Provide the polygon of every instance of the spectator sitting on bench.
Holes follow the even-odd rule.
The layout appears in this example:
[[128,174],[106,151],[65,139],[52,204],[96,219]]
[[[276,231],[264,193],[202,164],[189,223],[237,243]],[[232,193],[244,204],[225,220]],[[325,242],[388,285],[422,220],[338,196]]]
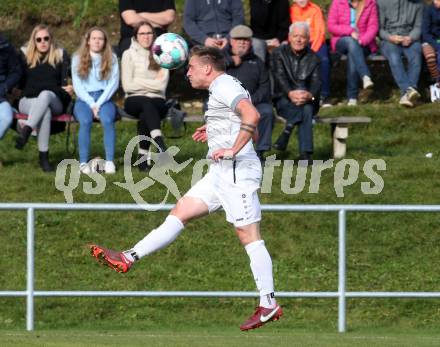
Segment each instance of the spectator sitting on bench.
[[423,19],[422,32],[422,48],[429,71],[434,84],[430,86],[431,94],[431,102],[440,101],[440,0],[433,0],[432,4],[425,7]]
[[[415,102],[421,97],[417,89],[420,74],[422,61],[421,54],[421,34],[424,2],[420,0],[377,0],[380,22],[380,28],[379,35],[381,39],[381,51],[388,61],[394,78],[401,92],[400,105],[407,107],[413,107]],[[406,57],[408,64],[407,70],[404,66],[402,54]]]
[[273,51],[271,62],[271,68],[274,79],[274,97],[276,109],[279,115],[286,119],[286,126],[282,133],[274,145],[275,149],[282,150],[286,149],[294,126],[298,124],[298,138],[300,154],[299,160],[307,160],[310,162],[313,151],[313,140],[312,117],[319,110],[319,99],[321,83],[320,76],[320,63],[319,58],[309,47],[309,25],[305,22],[294,22],[289,29],[289,45],[282,45]]
[[377,47],[375,39],[379,28],[376,0],[333,0],[329,10],[328,21],[328,30],[332,35],[331,42],[332,50],[347,55],[347,97],[349,106],[357,106],[358,86],[359,80],[362,80],[363,89],[373,88],[374,85],[371,79],[371,74],[367,65],[365,57],[377,51]]
[[0,139],[2,139],[11,125],[13,118],[13,111],[11,106],[7,99],[7,93],[11,91],[11,89],[17,86],[22,74],[22,68],[17,54],[13,46],[0,34]]
[[323,14],[321,9],[319,6],[308,0],[294,0],[293,4],[290,8],[290,18],[292,23],[297,22],[307,22],[310,27],[310,46],[313,52],[317,54],[320,59],[320,72],[322,84],[321,90],[320,103],[321,107],[331,107],[332,105],[329,99],[330,93],[330,75],[331,65],[328,46],[325,41],[326,30],[326,26]]
[[16,140],[16,148],[21,149],[25,146],[34,128],[38,129],[38,138],[39,160],[40,167],[46,172],[54,170],[48,159],[49,140],[50,136],[52,115],[58,115],[63,113],[69,104],[73,93],[73,89],[71,85],[67,85],[67,81],[69,74],[69,58],[66,52],[62,49],[58,47],[50,30],[46,25],[38,25],[33,30],[28,42],[21,50],[23,54],[24,74],[24,85],[22,93],[22,97],[19,102],[19,111],[28,115],[28,119],[24,122],[24,126],[18,129],[18,136]]
[[264,162],[264,152],[270,150],[274,116],[272,106],[271,99],[269,75],[264,63],[254,53],[252,49],[252,37],[253,33],[251,29],[244,25],[238,25],[231,30],[229,44],[224,51],[226,62],[226,73],[233,76],[239,80],[251,96],[252,102],[260,114],[260,120],[258,124],[258,131],[259,137],[256,146],[256,152],[261,162]]
[[74,107],[74,116],[80,125],[78,137],[80,164],[80,172],[87,174],[92,170],[88,165],[91,130],[93,119],[99,120],[103,126],[104,134],[105,159],[104,172],[108,174],[114,174],[116,170],[114,162],[115,144],[115,129],[116,107],[111,100],[119,85],[119,69],[117,57],[113,53],[107,34],[102,28],[94,27],[89,29],[83,39],[80,47],[73,57],[72,62],[72,75],[73,85],[77,98]]
[[[161,120],[167,115],[167,108],[165,104],[165,94],[169,79],[169,70],[162,68],[154,61],[151,49],[152,44],[155,38],[153,27],[148,22],[142,22],[135,29],[130,48],[124,52],[121,63],[121,76],[122,86],[125,92],[125,111],[129,114],[139,119],[138,124],[138,135],[143,135],[153,138],[161,151],[167,151],[161,130]],[[150,145],[149,141],[144,140],[139,143],[139,159],[143,156],[147,155]],[[146,160],[139,164],[139,170],[144,171],[150,169]]]

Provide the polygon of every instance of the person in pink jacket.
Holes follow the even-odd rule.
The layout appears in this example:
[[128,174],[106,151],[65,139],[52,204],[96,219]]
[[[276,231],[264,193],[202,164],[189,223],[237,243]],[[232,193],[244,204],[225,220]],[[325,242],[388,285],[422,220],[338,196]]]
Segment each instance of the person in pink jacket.
[[377,47],[375,39],[379,29],[377,6],[375,0],[333,0],[328,15],[328,30],[332,36],[331,41],[331,46],[332,50],[347,55],[348,60],[347,67],[347,91],[348,105],[353,106],[357,106],[358,86],[359,79],[361,79],[363,84],[364,89],[373,88],[374,84],[371,79],[371,75],[365,60],[366,56],[377,51]]

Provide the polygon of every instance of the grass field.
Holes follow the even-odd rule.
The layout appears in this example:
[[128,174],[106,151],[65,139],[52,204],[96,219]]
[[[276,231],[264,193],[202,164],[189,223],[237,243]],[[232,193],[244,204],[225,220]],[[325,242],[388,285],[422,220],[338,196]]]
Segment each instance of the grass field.
[[391,332],[371,333],[373,332],[339,334],[327,332],[294,332],[286,330],[277,330],[269,332],[255,331],[248,333],[242,333],[231,330],[217,330],[213,329],[199,330],[190,329],[186,331],[165,331],[161,330],[151,331],[132,331],[128,332],[96,331],[43,331],[36,333],[28,333],[13,331],[0,332],[0,344],[5,347],[20,346],[37,347],[42,346],[46,347],[113,346],[139,346],[172,347],[255,347],[273,345],[283,347],[305,346],[322,347],[334,346],[341,347],[410,347],[417,346],[424,347],[440,345],[440,334],[431,332],[412,334],[406,334]]
[[[96,331],[113,332],[119,337],[107,336],[112,344],[124,339],[124,331],[133,331],[134,340],[151,339],[165,345],[198,345],[187,339],[202,340],[198,335],[217,336],[204,345],[233,345],[235,339],[244,338],[237,345],[257,345],[266,338],[282,345],[298,341],[298,345],[353,345],[354,341],[360,345],[436,345],[436,329],[440,321],[440,306],[438,300],[392,299],[349,299],[347,310],[347,323],[349,334],[343,337],[333,333],[337,330],[337,301],[333,299],[282,299],[285,315],[282,320],[261,330],[245,335],[239,334],[238,327],[257,303],[253,299],[42,298],[36,298],[35,329],[48,338],[47,344],[99,342],[91,337],[81,340],[82,331],[97,337]],[[131,273],[121,276],[97,265],[88,255],[85,245],[95,242],[118,248],[127,248],[160,223],[166,214],[142,212],[38,212],[36,222],[36,290],[255,290],[246,255],[221,213],[191,223],[174,244],[143,261]],[[272,194],[261,194],[262,203],[327,204],[437,204],[439,194],[438,172],[439,140],[438,105],[427,104],[410,111],[396,108],[392,101],[349,109],[340,106],[324,112],[328,115],[354,114],[372,116],[371,125],[351,127],[347,157],[363,163],[370,158],[382,158],[387,164],[387,170],[380,173],[386,185],[379,195],[363,195],[359,183],[368,179],[362,173],[356,183],[345,189],[345,197],[338,198],[334,190],[332,169],[323,173],[319,194],[310,194],[306,190],[293,196],[281,192],[281,168],[276,168]],[[440,237],[438,216],[434,214],[412,214],[350,213],[347,222],[348,264],[347,291],[438,291],[440,283],[437,273]],[[265,213],[262,225],[263,234],[274,261],[275,284],[278,291],[335,291],[337,287],[337,214],[313,213],[276,214]],[[63,194],[54,188],[54,175],[41,173],[37,166],[35,140],[22,153],[13,149],[14,135],[11,131],[0,144],[3,167],[0,171],[0,196],[2,201],[64,202]],[[0,212],[0,243],[6,245],[0,256],[0,262],[6,265],[0,278],[0,290],[25,290],[25,214],[21,212]],[[123,180],[122,157],[125,145],[135,132],[135,123],[118,123],[117,164],[121,169],[114,177],[108,177],[106,191],[99,195],[84,195],[80,186],[73,192],[74,202],[133,203],[130,194],[111,183]],[[1,298],[0,303],[1,339],[10,344],[29,345],[25,339],[34,336],[21,333],[25,326],[25,299]],[[204,145],[195,145],[186,137],[167,141],[181,149],[176,160],[181,163],[188,158],[202,158],[205,152]],[[321,124],[315,128],[316,159],[328,159],[330,154],[329,129]],[[51,137],[51,156],[54,161],[65,159],[64,134]],[[181,174],[173,176],[182,192],[189,188],[191,172],[189,167]],[[102,154],[102,133],[100,127],[94,127],[92,155]],[[142,195],[150,202],[158,202],[165,191],[156,184]],[[292,141],[284,158],[296,156],[296,138]],[[59,331],[73,331],[71,339],[64,337]],[[135,182],[145,176],[134,170]],[[431,159],[424,157],[427,152],[434,153]],[[282,129],[277,125],[273,137]]]
[[[255,299],[36,298],[35,333],[25,333],[25,299],[0,298],[0,346],[110,346],[114,345],[191,346],[256,346],[272,344],[284,346],[439,346],[440,303],[438,299],[351,299],[347,301],[347,335],[337,335],[337,301],[333,299],[281,299],[285,314],[279,322],[247,334],[238,332],[238,326],[251,312],[256,303]],[[118,248],[128,248],[163,220],[167,213],[132,212],[36,212],[36,290],[196,290],[255,291],[247,256],[221,213],[191,223],[173,245],[149,257],[124,277],[99,266],[91,259],[85,246],[92,242]],[[309,194],[310,171],[307,176],[306,187],[300,194],[287,195],[281,189],[282,169],[276,167],[272,193],[260,195],[262,203],[301,204],[438,204],[440,193],[439,173],[440,115],[438,104],[426,104],[409,111],[396,107],[396,92],[386,68],[380,67],[373,74],[377,86],[372,103],[355,108],[339,106],[322,112],[323,116],[356,115],[372,117],[372,124],[350,127],[347,158],[358,160],[361,168],[367,160],[381,158],[387,163],[387,170],[380,173],[386,185],[379,195],[362,195],[360,183],[370,181],[362,171],[354,184],[344,189],[345,197],[337,197],[334,187],[334,170],[325,170],[318,194]],[[415,214],[349,213],[347,221],[347,291],[440,291],[438,272],[440,235],[438,215],[431,213]],[[337,291],[337,215],[325,213],[265,213],[262,224],[263,236],[273,257],[276,289],[280,291]],[[0,143],[0,202],[64,202],[64,195],[54,187],[54,174],[43,174],[37,166],[37,148],[34,139],[22,153],[14,149],[14,135],[11,131]],[[86,1],[43,2],[0,0],[1,7],[7,17],[0,15],[0,19],[17,43],[21,44],[33,25],[43,19],[56,26],[69,49],[75,48],[79,30],[73,25]],[[25,290],[26,246],[25,212],[0,212],[0,244],[4,245],[0,257],[3,270],[0,279],[0,290]],[[107,203],[134,203],[130,194],[112,183],[124,181],[122,158],[126,144],[136,132],[134,123],[120,122],[117,126],[117,175],[106,178],[106,190],[100,195],[87,195],[82,190],[82,184],[91,181],[84,177],[73,193],[74,202]],[[81,18],[80,30],[93,23],[106,25],[117,42],[118,21],[114,17],[116,1],[97,0]],[[177,162],[203,158],[206,150],[203,145],[193,144],[188,137],[168,140],[167,144],[180,147]],[[331,147],[328,126],[318,125],[314,128],[315,159],[330,159]],[[65,158],[65,134],[51,137],[51,160],[58,162]],[[182,193],[190,187],[191,171],[191,166],[173,177]],[[142,194],[147,202],[159,202],[165,193],[164,188],[156,184]],[[94,126],[91,155],[102,155],[102,129]],[[282,159],[293,159],[297,154],[297,142],[293,137],[287,153],[277,156]],[[344,81],[333,85],[334,95],[340,102],[345,96]],[[179,80],[173,87],[179,97],[183,86]],[[134,171],[135,183],[146,175]],[[344,76],[344,72],[333,71],[336,76]],[[277,125],[274,139],[282,128]],[[19,16],[11,15],[20,8]],[[191,124],[188,134],[195,128]]]

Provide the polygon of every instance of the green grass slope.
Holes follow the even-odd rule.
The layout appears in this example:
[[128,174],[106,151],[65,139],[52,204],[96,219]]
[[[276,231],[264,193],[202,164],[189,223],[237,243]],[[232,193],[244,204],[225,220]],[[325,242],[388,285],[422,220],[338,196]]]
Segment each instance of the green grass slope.
[[[91,242],[102,243],[110,247],[127,248],[160,223],[167,214],[162,212],[36,212],[36,290],[255,290],[248,263],[248,257],[221,213],[191,223],[173,245],[144,260],[126,275],[119,275],[99,266],[91,259],[85,246]],[[409,111],[398,107],[389,77],[384,78],[383,69],[374,72],[377,90],[373,103],[355,108],[337,107],[321,112],[325,116],[350,115],[371,116],[372,124],[350,127],[347,157],[360,163],[359,180],[344,189],[344,198],[337,197],[334,186],[335,169],[324,171],[318,193],[309,193],[310,169],[303,192],[287,195],[281,188],[283,168],[276,168],[271,193],[260,194],[262,203],[301,204],[438,204],[440,188],[438,179],[440,131],[438,105],[426,104]],[[440,235],[438,215],[433,213],[347,213],[347,291],[439,291],[440,283],[437,273]],[[257,303],[252,299],[36,298],[36,329],[116,330],[149,331],[156,333],[174,331],[209,331],[215,327],[221,332],[238,326]],[[264,213],[262,225],[263,236],[273,257],[275,282],[277,291],[337,291],[337,213]],[[64,46],[72,50],[78,43],[78,32],[93,24],[106,25],[115,43],[118,38],[117,0],[55,2],[46,0],[38,2],[0,0],[0,19],[4,29],[18,46],[27,38],[33,25],[42,21],[53,25]],[[435,333],[440,321],[440,306],[438,300],[393,299],[349,299],[347,321],[349,330],[355,332],[388,330],[429,336]],[[14,135],[11,131],[0,143],[0,202],[64,202],[64,195],[55,188],[54,176],[42,173],[37,166],[37,147],[34,139],[22,153],[14,149]],[[337,301],[333,299],[282,299],[285,317],[263,330],[270,334],[335,332],[337,326]],[[0,290],[24,290],[26,285],[26,228],[24,212],[0,211],[0,243],[4,246],[0,256],[3,271],[0,277]],[[106,189],[102,194],[88,195],[83,192],[83,183],[91,181],[83,178],[73,193],[75,202],[107,203],[134,203],[129,193],[113,183],[124,181],[122,159],[126,144],[136,132],[135,124],[121,121],[117,126],[117,175],[106,178]],[[13,344],[15,331],[25,328],[25,300],[21,298],[0,298],[0,345]],[[361,183],[370,181],[361,168],[370,159],[384,159],[387,170],[378,172],[384,181],[384,190],[378,195],[362,194]],[[177,162],[203,158],[207,148],[190,140],[191,125],[185,138],[167,140],[168,144],[180,147]],[[331,152],[330,131],[327,125],[316,125],[315,130],[315,159],[328,160]],[[51,159],[58,162],[65,158],[65,133],[51,138]],[[147,202],[159,202],[165,194],[164,188],[157,183],[141,194]],[[173,177],[182,193],[190,187],[192,170],[191,166]],[[91,155],[102,155],[102,129],[94,125]],[[422,338],[413,344],[409,336],[387,345],[434,345],[435,339]],[[345,82],[336,82],[333,88],[336,98],[344,99]],[[296,157],[297,144],[294,137],[283,160]],[[46,344],[58,346],[64,338],[67,346],[70,338],[60,334]],[[205,345],[233,345],[233,336]],[[32,345],[18,334],[17,345]],[[240,345],[257,345],[257,338],[246,342],[240,341]],[[324,341],[322,345],[343,345],[341,341]],[[186,92],[180,84],[173,87],[177,94]],[[146,175],[134,171],[135,183]],[[380,337],[367,345],[379,345]],[[274,139],[282,129],[277,124]],[[297,171],[293,169],[292,188]],[[181,13],[182,0],[176,3]],[[434,153],[431,159],[425,153]]]
[[[128,248],[163,220],[165,212],[36,212],[36,290],[212,290],[255,291],[247,256],[221,212],[189,224],[175,243],[139,263],[129,274],[121,275],[99,266],[88,254],[86,244],[93,242],[116,248]],[[281,188],[282,167],[275,169],[272,193],[260,194],[262,203],[301,204],[437,204],[439,193],[438,173],[439,161],[439,111],[437,105],[427,104],[412,110],[403,110],[391,102],[354,108],[338,107],[325,111],[326,115],[363,115],[373,117],[370,125],[355,126],[350,129],[347,158],[358,160],[361,168],[357,182],[344,189],[344,198],[337,197],[334,186],[335,169],[324,170],[318,194],[309,193],[310,171],[303,191],[298,194],[285,194]],[[436,267],[440,254],[439,216],[433,213],[348,213],[347,228],[347,291],[439,291],[440,285]],[[36,298],[36,329],[125,329],[144,330],[225,327],[238,326],[256,304],[256,299],[84,298]],[[337,291],[337,213],[264,213],[262,225],[263,236],[273,257],[275,282],[277,291]],[[14,135],[11,131],[0,144],[0,159],[4,162],[0,174],[0,199],[4,202],[64,202],[64,195],[54,187],[54,175],[41,173],[36,164],[36,141],[32,140],[23,152],[13,149]],[[440,307],[437,300],[393,299],[349,299],[348,304],[348,326],[350,330],[388,328],[409,331],[436,328],[440,321]],[[0,277],[0,290],[25,290],[26,238],[25,212],[1,211],[0,216],[0,243],[5,245],[0,256],[4,271]],[[294,329],[320,331],[335,331],[337,324],[337,301],[333,299],[282,299],[286,317],[267,329],[281,331]],[[117,165],[120,169],[114,177],[106,177],[106,190],[100,195],[87,195],[82,190],[82,184],[91,180],[83,178],[73,193],[74,202],[111,203],[133,203],[130,193],[112,183],[124,181],[122,158],[126,144],[135,133],[135,124],[121,121],[117,126]],[[0,321],[2,329],[23,329],[25,325],[25,299],[3,297],[0,301]],[[378,195],[363,195],[360,182],[371,182],[361,169],[367,160],[378,158],[386,161],[386,171],[377,172],[384,180],[384,190]],[[177,161],[203,158],[206,148],[200,144],[193,144],[189,136],[195,124],[184,138],[167,140],[180,148]],[[315,128],[315,159],[328,160],[330,153],[329,127],[318,124]],[[58,162],[65,158],[64,138],[63,134],[53,136],[51,142],[51,158]],[[142,193],[147,202],[160,202],[165,193],[164,188],[157,183]],[[181,173],[173,176],[182,193],[190,187],[192,169],[191,165]],[[91,155],[102,155],[102,129],[94,126]],[[292,159],[297,153],[296,139],[292,139],[284,159]],[[134,182],[145,176],[134,170]],[[424,157],[427,152],[434,153],[432,158]],[[277,125],[273,137],[282,129]],[[294,168],[292,187],[297,173]]]

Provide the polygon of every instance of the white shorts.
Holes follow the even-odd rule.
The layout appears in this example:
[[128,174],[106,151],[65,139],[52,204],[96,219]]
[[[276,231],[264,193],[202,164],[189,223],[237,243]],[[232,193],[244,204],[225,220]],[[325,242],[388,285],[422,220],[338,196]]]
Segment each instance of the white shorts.
[[220,162],[211,164],[207,174],[188,191],[185,196],[201,199],[208,207],[210,213],[215,211],[222,207],[225,211],[227,221],[238,227],[247,225],[261,221],[261,210],[257,191],[260,187],[262,175],[261,165],[259,160],[221,160]]

